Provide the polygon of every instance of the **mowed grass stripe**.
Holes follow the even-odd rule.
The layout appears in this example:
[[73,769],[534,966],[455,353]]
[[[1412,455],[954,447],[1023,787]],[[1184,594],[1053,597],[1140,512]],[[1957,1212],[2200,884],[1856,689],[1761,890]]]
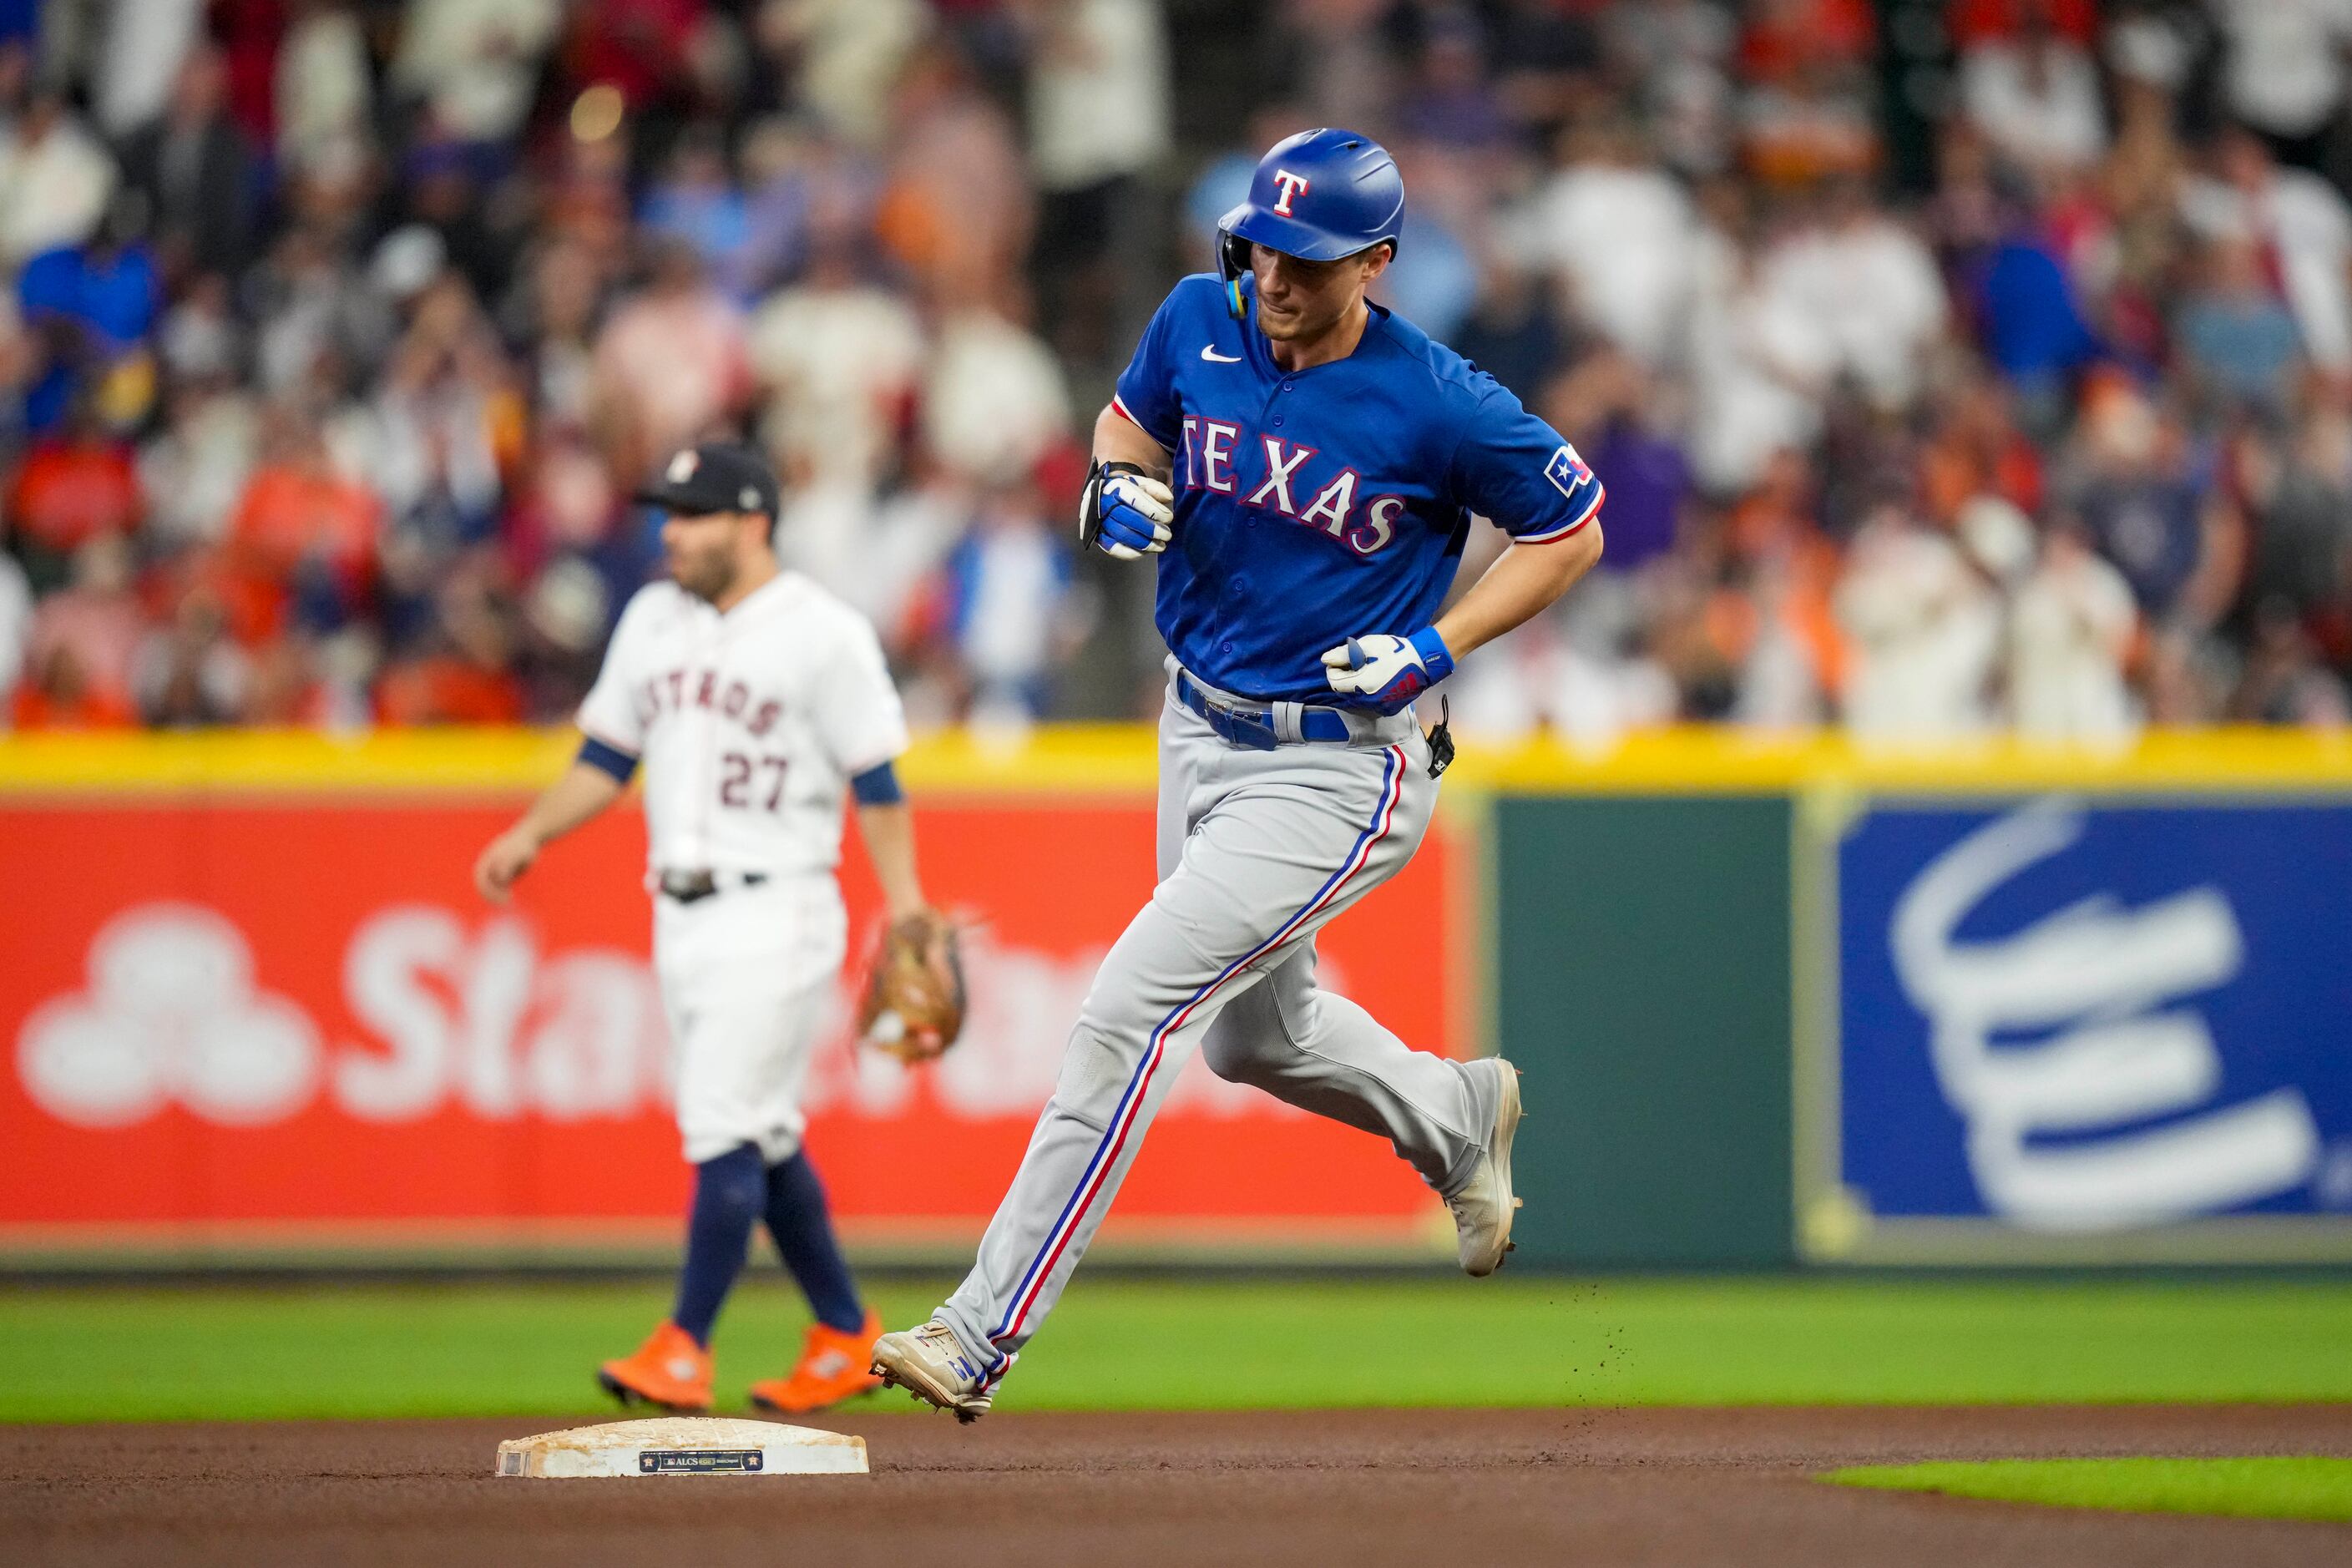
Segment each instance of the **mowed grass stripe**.
[[2352,1458],[2311,1457],[2186,1458],[2131,1458],[1942,1462],[1841,1469],[1822,1478],[1841,1485],[1937,1493],[1966,1498],[2099,1510],[2352,1522]]
[[[1081,1278],[1007,1383],[1002,1407],[1069,1410],[1466,1405],[2352,1401],[2352,1281],[2056,1282],[1776,1279],[1583,1280],[1531,1277],[1489,1279],[1234,1281]],[[22,1422],[569,1414],[601,1408],[591,1377],[597,1361],[627,1352],[669,1307],[669,1291],[654,1285],[329,1285],[274,1288],[11,1288],[0,1292],[0,1420]],[[789,1366],[807,1319],[795,1292],[771,1272],[747,1281],[722,1321],[717,1343],[722,1405],[740,1409],[743,1386]],[[918,1321],[953,1281],[894,1279],[871,1291],[887,1323]]]

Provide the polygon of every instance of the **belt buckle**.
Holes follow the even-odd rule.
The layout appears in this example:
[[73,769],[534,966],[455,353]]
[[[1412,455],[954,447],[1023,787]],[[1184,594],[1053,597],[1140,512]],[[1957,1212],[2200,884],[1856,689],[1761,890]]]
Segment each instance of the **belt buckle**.
[[1275,751],[1279,743],[1269,718],[1263,719],[1230,709],[1213,710],[1216,717],[1213,723],[1233,743],[1245,750]]
[[689,904],[713,895],[718,889],[715,875],[708,870],[691,873],[678,872],[665,873],[661,879],[660,889],[665,895],[682,904]]

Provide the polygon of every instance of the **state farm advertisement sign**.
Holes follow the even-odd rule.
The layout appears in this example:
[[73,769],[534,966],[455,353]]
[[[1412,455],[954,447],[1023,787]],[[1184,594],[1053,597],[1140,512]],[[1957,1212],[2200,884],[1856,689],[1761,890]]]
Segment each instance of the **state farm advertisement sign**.
[[[140,796],[12,802],[0,808],[1,1039],[8,1047],[0,1096],[0,1245],[173,1234],[267,1241],[274,1230],[478,1236],[675,1218],[688,1186],[669,1110],[669,1046],[650,965],[640,826],[622,811],[548,852],[510,909],[484,906],[467,881],[473,854],[520,802],[333,795],[309,801]],[[1152,825],[1148,802],[968,797],[918,804],[926,879],[937,899],[981,921],[969,949],[973,1009],[964,1044],[937,1067],[911,1071],[847,1041],[845,994],[811,1079],[811,1142],[853,1239],[967,1237],[992,1213],[1056,1076],[1064,1040],[1098,959],[1152,886]],[[1383,1143],[1218,1079],[1194,1060],[1154,1128],[1112,1222],[1129,1233],[1410,1240],[1427,1222],[1433,1200]],[[1454,1050],[1448,845],[1434,833],[1412,868],[1325,932],[1323,974],[1419,1045]],[[858,931],[875,903],[854,847],[848,893]]]

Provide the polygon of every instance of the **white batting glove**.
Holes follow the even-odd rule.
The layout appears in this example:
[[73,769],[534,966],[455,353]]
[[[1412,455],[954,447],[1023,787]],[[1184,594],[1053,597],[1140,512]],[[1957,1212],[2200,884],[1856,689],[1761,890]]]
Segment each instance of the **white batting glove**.
[[1434,627],[1428,627],[1408,637],[1384,634],[1359,637],[1321,655],[1329,686],[1335,691],[1354,700],[1346,706],[1370,708],[1387,715],[1403,710],[1423,690],[1452,672],[1454,661]]

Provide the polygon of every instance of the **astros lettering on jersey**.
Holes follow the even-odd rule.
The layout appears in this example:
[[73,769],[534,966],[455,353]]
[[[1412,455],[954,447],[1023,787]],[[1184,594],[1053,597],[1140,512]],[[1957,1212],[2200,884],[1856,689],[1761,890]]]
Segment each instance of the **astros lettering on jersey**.
[[[1411,631],[1434,620],[1474,513],[1493,519],[1521,542],[1545,542],[1570,536],[1599,513],[1604,490],[1573,447],[1489,374],[1377,304],[1352,355],[1297,372],[1281,370],[1254,321],[1234,319],[1220,279],[1206,274],[1183,279],[1159,310],[1119,382],[1113,406],[1173,455],[1176,528],[1159,571],[1156,621],[1171,651],[1186,668],[1213,686],[1261,700],[1331,701],[1318,653],[1369,630]],[[1245,303],[1255,292],[1251,278],[1238,284]]]
[[589,736],[642,761],[651,868],[763,872],[774,876],[830,872],[839,862],[847,781],[898,756],[908,745],[904,715],[874,631],[860,616],[807,578],[785,571],[724,612],[667,581],[647,584],[631,599],[614,634],[596,683],[581,707],[578,723]]

